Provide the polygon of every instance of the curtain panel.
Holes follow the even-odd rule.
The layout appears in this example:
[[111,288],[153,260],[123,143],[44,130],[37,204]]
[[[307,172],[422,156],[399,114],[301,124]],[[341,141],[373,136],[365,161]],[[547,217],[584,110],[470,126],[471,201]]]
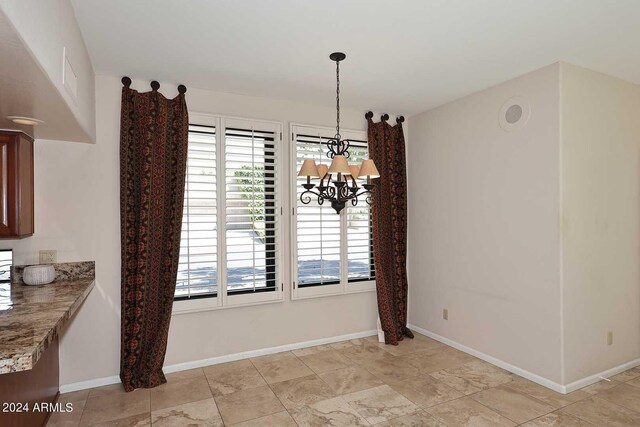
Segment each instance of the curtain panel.
[[394,127],[384,120],[374,124],[371,114],[367,114],[369,154],[376,164],[380,174],[378,183],[372,193],[372,219],[373,247],[376,278],[378,309],[386,344],[396,345],[405,337],[413,338],[413,334],[407,327],[407,298],[408,286],[406,264],[407,240],[407,191],[405,145],[402,123],[398,122]]
[[120,148],[121,272],[121,346],[120,377],[126,391],[157,386],[166,382],[162,369],[164,361],[178,266],[188,141],[188,114],[184,92],[173,99],[167,99],[155,89],[150,92],[140,93],[125,86],[122,91]]

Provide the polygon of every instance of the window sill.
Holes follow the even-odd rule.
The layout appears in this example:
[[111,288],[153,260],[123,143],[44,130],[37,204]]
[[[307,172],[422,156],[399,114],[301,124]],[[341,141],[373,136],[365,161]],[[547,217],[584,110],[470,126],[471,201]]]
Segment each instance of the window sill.
[[196,313],[229,309],[267,304],[281,303],[285,300],[280,296],[275,296],[271,299],[262,299],[254,301],[246,299],[243,300],[235,298],[241,297],[241,295],[231,296],[226,299],[234,301],[220,306],[219,297],[195,300],[180,300],[173,303],[172,317],[180,315]]
[[376,291],[376,281],[365,281],[363,282],[352,282],[347,284],[345,289],[341,284],[312,287],[297,288],[292,291],[292,301],[326,297],[372,292]]

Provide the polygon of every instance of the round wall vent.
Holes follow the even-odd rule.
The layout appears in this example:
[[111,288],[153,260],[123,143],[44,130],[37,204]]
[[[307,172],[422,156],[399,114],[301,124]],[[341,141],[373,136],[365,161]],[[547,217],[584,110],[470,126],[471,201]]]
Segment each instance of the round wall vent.
[[509,98],[502,106],[499,113],[499,122],[502,129],[509,132],[521,129],[525,126],[529,119],[531,110],[528,100],[521,96],[514,96],[516,97]]

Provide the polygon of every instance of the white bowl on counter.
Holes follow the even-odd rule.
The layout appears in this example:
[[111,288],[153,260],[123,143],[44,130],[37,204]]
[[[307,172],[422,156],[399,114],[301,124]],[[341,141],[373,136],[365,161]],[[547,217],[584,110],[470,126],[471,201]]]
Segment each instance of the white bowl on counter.
[[22,275],[23,282],[27,285],[42,285],[50,283],[54,281],[55,277],[55,270],[53,265],[32,265],[24,268]]

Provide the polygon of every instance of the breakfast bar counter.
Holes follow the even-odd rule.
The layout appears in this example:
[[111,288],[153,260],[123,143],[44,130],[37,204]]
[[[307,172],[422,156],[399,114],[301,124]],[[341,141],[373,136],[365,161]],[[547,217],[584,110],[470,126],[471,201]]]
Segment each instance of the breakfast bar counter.
[[30,286],[20,283],[6,284],[0,284],[0,374],[22,371],[32,369],[51,342],[60,332],[72,317],[93,288],[94,284],[94,278],[55,281],[50,284],[39,286]]
[[[94,287],[95,279],[95,262],[72,263],[54,264],[56,275],[54,282],[45,285],[35,286],[25,285],[22,281],[22,271],[24,267],[13,267],[11,274],[11,283],[0,283],[0,400],[5,408],[0,408],[0,426],[39,426],[45,424],[59,393],[58,338]],[[33,411],[33,408],[41,408],[45,406],[46,410]]]

